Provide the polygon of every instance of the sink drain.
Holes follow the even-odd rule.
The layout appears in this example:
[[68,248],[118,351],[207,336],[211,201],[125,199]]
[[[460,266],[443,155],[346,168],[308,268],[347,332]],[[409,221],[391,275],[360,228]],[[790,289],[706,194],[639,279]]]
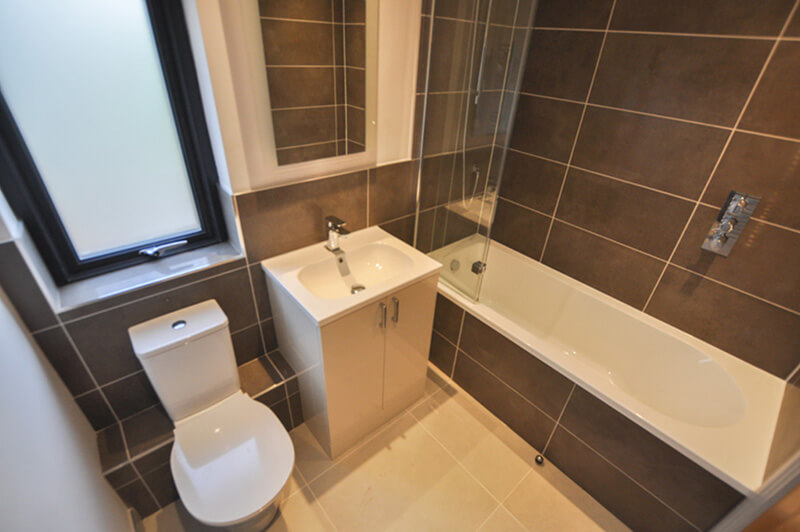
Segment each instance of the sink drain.
[[355,284],[351,286],[351,294],[356,294],[364,290],[365,290],[365,286],[360,284]]

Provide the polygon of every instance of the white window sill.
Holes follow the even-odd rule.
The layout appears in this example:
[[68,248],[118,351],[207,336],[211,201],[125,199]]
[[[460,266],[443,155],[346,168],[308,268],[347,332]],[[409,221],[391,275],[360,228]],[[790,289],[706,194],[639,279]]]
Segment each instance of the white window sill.
[[137,265],[69,284],[65,286],[56,288],[57,297],[53,298],[57,303],[55,311],[59,313],[145,287],[243,258],[244,254],[228,242],[225,242]]

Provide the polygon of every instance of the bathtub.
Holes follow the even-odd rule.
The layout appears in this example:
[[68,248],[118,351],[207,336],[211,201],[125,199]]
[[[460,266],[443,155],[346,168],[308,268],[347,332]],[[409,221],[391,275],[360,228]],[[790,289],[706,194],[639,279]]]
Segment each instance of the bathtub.
[[744,494],[754,493],[762,483],[784,388],[784,381],[706,343],[494,241],[490,241],[486,268],[477,302],[463,296],[456,288],[469,289],[476,286],[476,277],[469,268],[481,254],[486,238],[477,234],[434,251],[431,255],[442,263],[451,280],[441,280],[438,291],[530,353],[558,371]]

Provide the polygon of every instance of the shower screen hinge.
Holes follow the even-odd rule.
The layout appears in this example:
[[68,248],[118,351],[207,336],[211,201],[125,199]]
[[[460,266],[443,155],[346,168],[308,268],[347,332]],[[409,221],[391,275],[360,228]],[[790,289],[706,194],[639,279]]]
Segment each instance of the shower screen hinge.
[[481,261],[477,261],[472,264],[471,269],[472,273],[476,274],[480,274],[484,273],[487,264]]

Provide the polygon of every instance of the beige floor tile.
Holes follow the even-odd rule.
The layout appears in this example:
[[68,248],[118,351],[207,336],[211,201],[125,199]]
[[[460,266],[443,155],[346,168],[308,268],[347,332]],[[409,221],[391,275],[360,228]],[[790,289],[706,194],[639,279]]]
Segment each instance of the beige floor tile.
[[596,531],[628,531],[629,529],[554,466],[546,462],[545,465],[534,469],[519,485],[504,503],[505,508],[532,532],[560,532],[565,530]]
[[[292,531],[305,532],[328,531],[335,530],[319,504],[313,497],[310,491],[306,488],[291,495],[280,504],[278,514],[268,529],[271,532],[281,532]],[[190,515],[181,502],[177,501],[143,521],[144,532],[221,532],[226,529],[216,527],[210,527],[199,522]]]
[[433,435],[442,444],[500,501],[504,500],[529,470],[536,451],[517,435],[468,395],[450,387],[410,411]]
[[503,506],[499,507],[479,529],[480,532],[525,532],[526,530]]
[[405,414],[387,429],[338,463],[333,468],[311,483],[311,488],[337,528],[350,532],[396,530],[474,530],[496,509],[497,503],[446,451],[412,416]]

